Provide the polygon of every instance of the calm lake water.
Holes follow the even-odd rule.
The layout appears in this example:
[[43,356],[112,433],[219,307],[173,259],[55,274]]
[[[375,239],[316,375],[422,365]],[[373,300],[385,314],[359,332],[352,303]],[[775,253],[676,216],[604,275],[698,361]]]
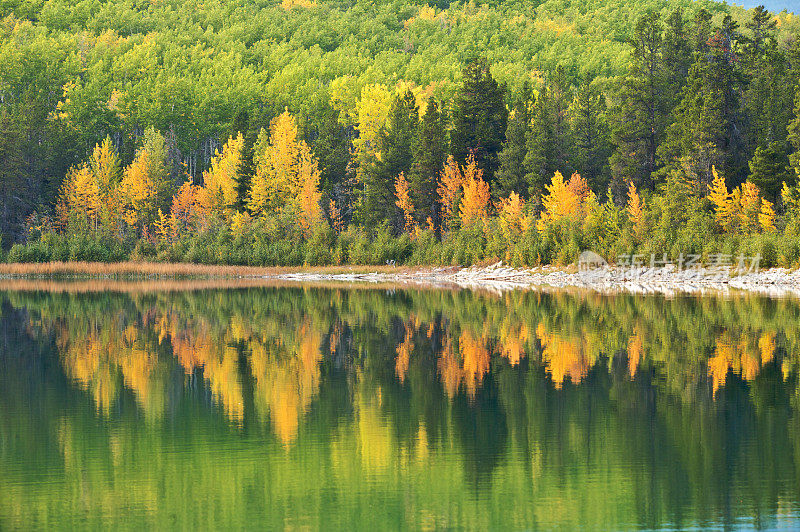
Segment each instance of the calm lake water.
[[576,292],[490,294],[464,291],[350,287],[224,287],[178,282],[165,284],[38,283],[0,286],[0,528],[154,528],[469,529],[562,529],[795,528],[800,526],[800,302],[745,296],[727,298],[602,296]]

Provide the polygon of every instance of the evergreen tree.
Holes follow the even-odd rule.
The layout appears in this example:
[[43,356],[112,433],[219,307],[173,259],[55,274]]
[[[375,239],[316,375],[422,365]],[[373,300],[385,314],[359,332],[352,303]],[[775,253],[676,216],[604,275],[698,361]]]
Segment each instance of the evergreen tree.
[[772,142],[766,147],[760,147],[756,149],[754,156],[749,163],[750,173],[749,180],[759,187],[764,197],[773,202],[778,199],[784,181],[791,185],[794,180],[787,170],[789,163],[784,143]]
[[662,56],[666,75],[666,85],[664,97],[668,100],[665,108],[672,110],[679,101],[681,91],[686,81],[689,69],[693,61],[692,52],[684,22],[682,9],[678,8],[672,12],[666,21],[666,27],[664,35]]
[[316,127],[316,135],[313,143],[314,153],[319,157],[319,167],[321,179],[321,187],[326,194],[330,195],[335,187],[345,181],[347,166],[350,160],[351,141],[347,128],[339,122],[340,112],[327,105],[319,114],[319,118]]
[[590,82],[584,81],[578,89],[570,109],[572,132],[575,155],[575,166],[587,181],[594,192],[599,195],[603,193],[608,185],[609,172],[608,161],[611,151],[610,137],[605,116],[605,101],[602,95]]
[[698,185],[711,183],[712,167],[716,167],[736,183],[743,181],[746,173],[746,153],[741,133],[744,126],[739,108],[738,96],[741,90],[741,80],[736,62],[737,31],[736,24],[727,16],[722,25],[709,41],[707,53],[695,55],[696,60],[690,69],[688,81],[681,94],[681,100],[674,112],[672,125],[668,128],[665,141],[658,151],[660,161],[665,167],[666,174],[682,167],[692,179],[698,179]]
[[478,166],[482,169],[487,180],[492,181],[499,165],[497,154],[501,150],[507,125],[508,112],[504,100],[505,89],[498,84],[491,75],[487,61],[483,57],[469,63],[464,70],[464,79],[462,87],[455,99],[455,107],[453,113],[453,128],[451,134],[451,153],[459,162],[464,163],[469,154],[474,154]]
[[639,189],[653,187],[653,174],[656,169],[656,154],[668,122],[669,102],[668,92],[670,79],[664,66],[662,33],[663,27],[658,14],[648,13],[639,19],[630,44],[633,48],[632,67],[622,83],[616,103],[612,111],[613,129],[613,138],[616,149],[610,162],[615,179],[619,181],[633,180]]
[[412,146],[413,162],[410,177],[412,199],[419,217],[419,222],[424,223],[429,216],[435,228],[439,229],[440,219],[436,193],[438,179],[446,158],[446,135],[445,122],[438,103],[435,98],[431,96],[428,101]]
[[797,81],[790,78],[790,67],[786,56],[778,46],[775,36],[776,23],[765,9],[761,6],[753,10],[753,19],[746,24],[751,33],[750,37],[743,39],[744,43],[742,56],[743,74],[747,87],[743,95],[743,105],[748,121],[747,139],[748,153],[753,153],[756,147],[765,147],[774,142],[783,142],[786,137],[786,131],[791,115],[793,94],[785,88],[792,85]]
[[529,88],[526,84],[516,101],[513,112],[509,117],[505,140],[502,151],[498,155],[500,165],[496,178],[496,190],[498,196],[506,196],[513,191],[527,199],[529,185],[526,179],[526,173],[524,163],[527,152],[526,143],[531,121],[529,109],[531,96]]
[[393,99],[385,125],[378,134],[379,153],[373,169],[365,173],[364,209],[365,223],[376,224],[390,217],[399,223],[401,221],[395,205],[394,184],[397,177],[401,172],[409,174],[413,161],[412,144],[419,125],[419,112],[414,95],[408,90]]
[[533,107],[532,120],[526,140],[526,154],[524,160],[524,168],[526,172],[525,180],[528,185],[528,195],[533,198],[537,197],[544,191],[544,187],[550,178],[558,169],[555,163],[554,128],[553,119],[550,107],[547,85],[544,85],[537,93]]

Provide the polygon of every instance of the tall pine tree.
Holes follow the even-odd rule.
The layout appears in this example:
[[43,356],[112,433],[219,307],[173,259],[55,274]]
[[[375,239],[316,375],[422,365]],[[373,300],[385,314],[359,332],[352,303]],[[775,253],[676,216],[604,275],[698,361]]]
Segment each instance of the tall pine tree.
[[505,105],[504,98],[505,91],[491,75],[489,65],[485,58],[478,58],[467,65],[463,73],[464,78],[462,87],[455,99],[455,107],[453,111],[453,128],[451,134],[451,153],[459,162],[464,163],[468,155],[472,153],[488,181],[492,181],[499,165],[497,154],[501,151],[507,125],[508,111]]
[[436,191],[439,176],[445,161],[447,148],[445,122],[438,103],[435,98],[431,96],[428,101],[412,146],[413,162],[410,177],[412,199],[419,217],[419,222],[425,223],[429,216],[435,228],[439,229],[440,219]]

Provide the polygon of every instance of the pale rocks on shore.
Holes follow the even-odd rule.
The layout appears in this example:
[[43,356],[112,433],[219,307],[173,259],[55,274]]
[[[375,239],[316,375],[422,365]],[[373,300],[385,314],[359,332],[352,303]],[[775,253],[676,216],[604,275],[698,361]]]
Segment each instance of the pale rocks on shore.
[[671,265],[655,268],[624,268],[609,266],[578,271],[554,267],[523,269],[509,267],[500,262],[486,267],[454,268],[438,268],[411,272],[393,273],[336,274],[298,273],[277,275],[276,278],[292,281],[330,281],[379,283],[392,282],[435,286],[452,285],[468,288],[477,288],[501,291],[520,289],[555,288],[577,288],[606,293],[649,293],[670,295],[684,293],[725,293],[733,291],[755,292],[777,297],[800,296],[800,271],[792,271],[781,268],[773,268],[739,275],[699,268],[680,270]]

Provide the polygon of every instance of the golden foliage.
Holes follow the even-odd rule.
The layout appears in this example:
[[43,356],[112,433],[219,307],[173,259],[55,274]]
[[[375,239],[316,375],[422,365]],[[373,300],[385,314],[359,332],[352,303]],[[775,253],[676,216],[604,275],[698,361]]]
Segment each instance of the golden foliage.
[[732,209],[733,205],[731,194],[729,193],[724,179],[718,173],[715,167],[712,166],[712,170],[713,178],[712,182],[709,186],[709,192],[708,197],[715,209],[715,216],[717,221],[723,229],[727,230],[730,225],[731,219],[734,214]]
[[459,198],[464,178],[458,164],[452,156],[449,156],[446,164],[441,173],[437,191],[439,202],[441,206],[443,224],[446,226],[452,218]]
[[414,227],[414,209],[410,194],[410,189],[409,184],[402,171],[395,180],[395,192],[396,200],[395,205],[400,208],[403,214],[404,224],[404,231],[409,234],[413,233]]
[[464,226],[476,220],[485,220],[488,215],[487,209],[489,202],[489,185],[483,179],[483,171],[478,167],[473,155],[470,155],[467,160],[467,164],[463,169],[463,197],[459,207],[461,221]]
[[107,136],[101,143],[95,146],[90,161],[91,170],[96,180],[102,196],[105,197],[111,193],[118,183],[121,173],[119,157],[111,142],[111,138]]
[[775,211],[772,203],[766,199],[762,197],[760,210],[758,217],[759,224],[763,232],[773,232],[776,230],[774,220],[775,222]]
[[459,344],[460,352],[463,363],[463,377],[468,396],[474,398],[482,383],[484,375],[488,373],[489,369],[490,355],[485,339],[475,336],[467,330],[461,332],[459,339]]
[[515,192],[511,192],[508,198],[500,200],[497,207],[500,229],[507,244],[506,260],[509,260],[512,247],[517,243],[530,226],[530,217],[525,214],[525,201]]
[[254,154],[256,165],[255,172],[246,204],[252,213],[259,214],[277,210],[285,205],[292,193],[298,190],[300,143],[298,139],[298,127],[294,118],[287,110],[273,120],[270,125],[269,141],[267,142],[263,129],[259,137]]
[[540,218],[537,223],[537,229],[542,232],[553,222],[564,218],[580,216],[585,213],[585,206],[594,195],[589,188],[585,180],[577,173],[572,175],[569,182],[565,182],[562,174],[556,170],[550,185],[545,186],[547,193],[541,198],[544,209]]
[[632,180],[629,184],[628,193],[627,212],[635,233],[640,238],[643,234],[645,227],[644,213],[642,203],[635,186]]
[[344,228],[344,221],[340,210],[337,206],[335,201],[331,199],[329,203],[329,216],[331,223],[331,225],[336,233],[341,233]]
[[308,235],[313,227],[322,222],[323,218],[323,213],[320,203],[322,198],[322,194],[319,188],[320,175],[317,162],[313,157],[310,149],[304,142],[300,144],[298,171],[298,179],[300,186],[298,198],[299,206],[299,223],[304,232]]
[[231,136],[223,147],[222,151],[218,150],[212,159],[210,169],[203,172],[203,187],[205,194],[197,195],[208,211],[223,211],[231,208],[237,203],[238,193],[239,173],[242,161],[242,152],[244,144],[244,138],[240,132],[236,137]]

